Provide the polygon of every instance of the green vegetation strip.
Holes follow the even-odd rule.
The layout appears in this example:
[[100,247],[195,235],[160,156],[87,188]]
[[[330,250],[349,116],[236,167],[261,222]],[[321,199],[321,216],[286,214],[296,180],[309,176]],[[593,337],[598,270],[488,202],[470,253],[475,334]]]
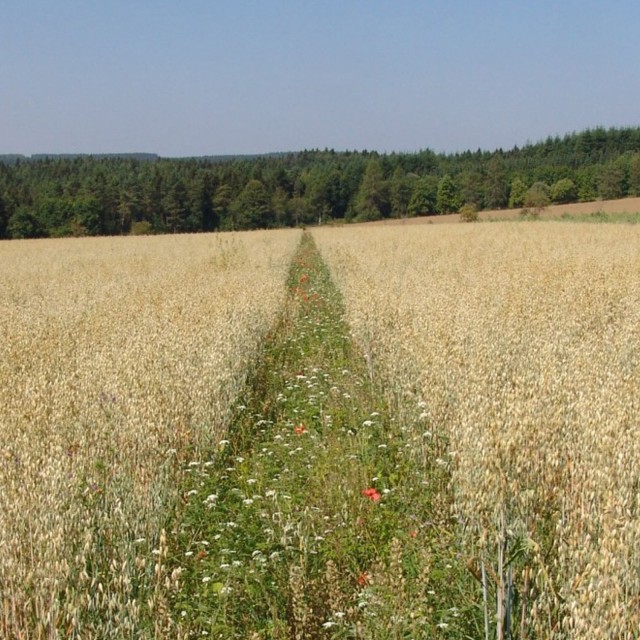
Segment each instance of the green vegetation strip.
[[184,637],[245,638],[322,638],[479,637],[481,626],[477,584],[457,552],[447,515],[447,462],[439,457],[437,440],[421,425],[420,406],[415,407],[415,420],[401,425],[392,418],[380,392],[368,377],[366,363],[350,338],[339,294],[309,234],[305,234],[290,272],[286,307],[280,322],[265,344],[263,357],[237,407],[230,433],[209,459],[190,462],[190,484],[184,489],[185,506],[170,547],[177,548],[171,562],[179,569],[181,587],[171,604],[176,635]]
[[563,213],[559,220],[573,222],[609,223],[636,224],[640,224],[640,212],[611,212],[597,211],[592,213],[578,214]]

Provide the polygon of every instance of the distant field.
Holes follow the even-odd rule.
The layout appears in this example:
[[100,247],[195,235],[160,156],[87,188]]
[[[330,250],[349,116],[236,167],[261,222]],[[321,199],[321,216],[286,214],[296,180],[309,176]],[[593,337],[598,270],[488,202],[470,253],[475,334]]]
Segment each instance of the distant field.
[[[640,214],[640,197],[611,200],[548,206],[540,215],[540,219],[557,219],[566,214],[572,217],[580,217],[598,213],[613,214]],[[435,224],[459,222],[460,214],[424,216],[414,218],[392,219],[360,224],[371,225],[396,225]],[[520,218],[521,209],[513,210],[499,210],[483,211],[479,213],[479,219],[483,221],[498,220],[511,220]]]

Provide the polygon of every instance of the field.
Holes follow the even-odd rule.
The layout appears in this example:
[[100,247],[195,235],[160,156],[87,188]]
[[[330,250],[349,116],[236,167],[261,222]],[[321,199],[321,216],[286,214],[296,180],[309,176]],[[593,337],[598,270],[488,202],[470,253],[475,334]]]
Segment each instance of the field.
[[3,403],[0,419],[0,636],[10,638],[402,638],[633,639],[640,629],[640,229],[635,226],[537,222],[515,224],[381,225],[216,235],[0,243],[0,387]]
[[0,397],[0,587],[2,594],[0,638],[137,637],[142,617],[161,606],[166,577],[158,560],[163,526],[180,495],[180,478],[187,463],[223,436],[230,408],[257,353],[260,340],[274,322],[284,295],[284,281],[299,231],[147,238],[116,238],[0,243]]
[[418,398],[425,402],[425,428],[449,442],[446,463],[451,469],[452,512],[459,524],[470,565],[482,575],[490,574],[498,623],[509,615],[521,637],[638,638],[640,582],[640,447],[639,442],[640,390],[640,234],[635,227],[591,226],[535,222],[516,225],[457,225],[449,227],[413,227],[410,235],[401,227],[321,230],[315,236],[346,301],[348,321],[389,395],[400,403]]

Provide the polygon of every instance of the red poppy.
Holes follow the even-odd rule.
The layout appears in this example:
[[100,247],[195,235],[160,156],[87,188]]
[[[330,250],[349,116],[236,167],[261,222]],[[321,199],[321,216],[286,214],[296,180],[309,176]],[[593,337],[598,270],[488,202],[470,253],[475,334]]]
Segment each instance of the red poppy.
[[304,424],[299,424],[294,427],[294,430],[297,435],[300,435],[306,432],[306,428]]
[[362,490],[362,495],[368,498],[374,502],[378,502],[381,498],[381,494],[374,488],[370,488]]
[[411,530],[409,534],[411,538],[416,538],[417,536],[417,531],[415,530]]
[[362,587],[366,586],[370,581],[370,576],[368,572],[363,570],[356,580],[357,584]]

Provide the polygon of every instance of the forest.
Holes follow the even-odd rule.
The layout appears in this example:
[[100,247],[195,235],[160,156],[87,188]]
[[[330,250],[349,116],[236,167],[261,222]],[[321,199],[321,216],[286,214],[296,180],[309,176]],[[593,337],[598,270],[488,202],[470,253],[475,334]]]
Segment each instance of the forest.
[[148,154],[0,156],[0,238],[24,238],[193,232],[281,227],[451,213],[464,207],[475,210],[513,208],[640,196],[640,127],[608,128],[599,127],[506,150],[472,151],[450,154],[437,153],[428,149],[413,153],[382,154],[374,151],[309,150],[253,156],[227,156],[177,159]]

